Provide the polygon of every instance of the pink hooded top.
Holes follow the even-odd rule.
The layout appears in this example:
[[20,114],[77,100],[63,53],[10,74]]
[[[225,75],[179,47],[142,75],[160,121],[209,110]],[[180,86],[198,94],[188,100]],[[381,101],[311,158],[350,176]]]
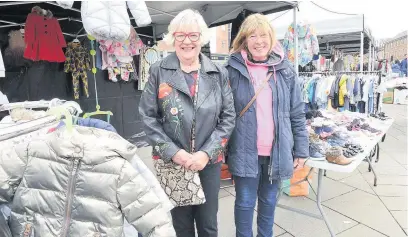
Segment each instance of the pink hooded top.
[[[257,126],[257,147],[259,156],[270,156],[274,139],[274,127],[273,114],[272,91],[271,87],[268,85],[264,87],[258,96],[255,103],[256,108]],[[247,52],[242,49],[241,54],[245,61],[254,89],[255,94],[268,74],[268,68],[272,67],[274,71],[273,76],[276,83],[280,83],[276,81],[275,66],[282,62],[284,58],[284,53],[282,47],[279,42],[273,48],[273,52],[265,63],[253,63],[248,58]]]

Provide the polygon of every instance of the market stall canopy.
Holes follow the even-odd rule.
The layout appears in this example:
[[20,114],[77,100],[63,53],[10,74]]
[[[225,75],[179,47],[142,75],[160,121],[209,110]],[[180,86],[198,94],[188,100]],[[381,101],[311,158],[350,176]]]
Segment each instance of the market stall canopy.
[[[212,27],[229,23],[233,21],[238,15],[244,9],[265,14],[270,14],[291,9],[298,3],[285,1],[267,1],[263,2],[251,1],[243,1],[241,2],[229,1],[145,1],[152,19],[152,23],[155,27],[150,26],[136,29],[139,34],[143,34],[152,38],[153,34],[158,38],[162,37],[163,33],[167,32],[167,27],[171,20],[180,12],[189,8],[197,10],[202,14],[207,24]],[[20,27],[25,21],[26,17],[31,11],[32,7],[38,6],[44,9],[49,9],[55,17],[59,18],[62,31],[67,35],[76,35],[82,29],[81,14],[80,10],[81,6],[81,1],[75,1],[72,9],[65,9],[59,6],[54,2],[12,2],[0,1],[0,10],[1,22],[0,29],[8,27],[15,22],[15,27]],[[134,20],[131,17],[132,25],[136,27]],[[82,31],[81,34],[86,33]]]
[[[368,53],[369,44],[369,40],[373,41],[371,31],[365,23],[363,15],[358,15],[340,19],[335,19],[316,22],[309,22],[314,28],[317,34],[320,50],[320,54],[325,55],[330,55],[330,49],[332,45],[337,49],[341,50],[345,53],[360,53],[360,46],[361,32],[364,32],[364,53]],[[283,40],[288,29],[288,25],[283,27],[278,27],[276,30],[277,37],[279,40]]]
[[262,2],[254,1],[192,1],[188,2],[174,1],[160,1],[150,2],[146,2],[154,24],[156,25],[156,35],[159,39],[167,30],[167,27],[171,20],[180,12],[186,9],[194,9],[199,11],[202,15],[207,24],[211,27],[227,24],[232,22],[243,9],[248,10],[253,12],[257,12],[265,14],[270,14],[291,9],[296,6],[296,2],[278,1],[266,1]]

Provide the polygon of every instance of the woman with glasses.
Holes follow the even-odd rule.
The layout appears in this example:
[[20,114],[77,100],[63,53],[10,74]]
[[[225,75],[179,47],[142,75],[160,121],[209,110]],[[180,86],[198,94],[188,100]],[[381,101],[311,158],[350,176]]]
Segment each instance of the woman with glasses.
[[231,137],[228,149],[228,161],[229,169],[234,178],[236,195],[235,210],[236,237],[253,237],[252,226],[255,205],[258,199],[257,224],[257,237],[273,237],[274,215],[280,181],[291,178],[294,167],[301,167],[309,154],[309,144],[305,121],[304,106],[299,83],[292,65],[285,60],[282,48],[275,36],[275,33],[267,17],[260,14],[254,14],[245,19],[232,46],[232,53],[229,59],[227,67],[235,102],[235,107],[237,114],[236,127]]
[[[182,166],[187,170],[198,172],[205,198],[205,203],[200,205],[178,205],[172,211],[173,225],[178,237],[194,237],[196,224],[198,237],[218,237],[217,223],[218,201],[218,196],[220,185],[221,163],[224,151],[235,124],[235,113],[232,93],[228,81],[228,74],[226,69],[214,63],[204,55],[200,53],[201,47],[209,42],[209,30],[203,18],[198,12],[189,9],[181,12],[172,20],[168,28],[168,33],[163,40],[168,44],[174,46],[175,52],[150,67],[150,77],[140,101],[139,110],[149,142],[153,149],[153,159],[162,160],[165,164]],[[186,184],[180,195],[191,190],[190,185]],[[169,187],[164,190],[168,193],[173,191]]]

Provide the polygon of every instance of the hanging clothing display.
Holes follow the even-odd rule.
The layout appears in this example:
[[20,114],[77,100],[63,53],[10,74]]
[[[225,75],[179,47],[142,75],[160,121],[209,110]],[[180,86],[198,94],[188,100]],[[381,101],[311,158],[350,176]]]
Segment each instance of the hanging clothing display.
[[79,99],[79,80],[82,80],[83,87],[86,97],[89,97],[87,71],[91,70],[90,64],[90,60],[88,52],[80,43],[72,42],[68,44],[65,55],[66,59],[64,66],[64,71],[67,73],[71,72],[73,81],[74,97],[75,99]]
[[8,42],[8,46],[4,51],[4,65],[7,69],[8,68],[20,67],[25,65],[29,66],[32,62],[31,61],[24,58],[24,53],[26,46],[22,32],[19,30],[11,30],[8,35],[9,39]]
[[332,70],[333,69],[334,72],[341,71],[345,71],[344,61],[340,58],[334,63]]
[[[174,229],[171,223],[170,211],[173,207],[168,198],[156,180],[146,179],[154,176],[136,154],[136,147],[117,134],[106,130],[115,130],[102,121],[87,119],[80,122],[81,126],[74,125],[70,131],[64,121],[50,120],[37,130],[30,130],[26,133],[18,130],[18,125],[14,125],[12,130],[8,128],[8,132],[0,134],[0,159],[4,161],[0,165],[4,175],[0,182],[0,186],[6,188],[0,194],[0,199],[4,205],[0,206],[0,213],[6,216],[9,220],[9,228],[13,236],[20,236],[22,232],[27,236],[45,236],[50,233],[57,233],[68,236],[123,236],[124,218],[128,221],[136,230],[144,236],[153,235],[159,237],[175,237]],[[10,135],[10,131],[16,131],[14,136],[4,139],[4,135]],[[39,124],[35,120],[25,123],[25,127],[31,123]],[[44,199],[43,192],[51,194]],[[142,203],[142,205],[128,205],[133,203]],[[59,198],[59,194],[64,194],[64,198]]]
[[[296,27],[297,32],[298,36],[298,57],[299,65],[303,67],[313,60],[313,56],[319,54],[319,45],[316,33],[313,27],[309,24],[305,24],[299,23]],[[285,50],[285,55],[287,55],[289,59],[293,64],[295,60],[294,49],[294,26],[295,25],[291,24],[288,29],[283,42],[283,46]]]
[[109,79],[115,82],[119,81],[117,77],[119,75],[121,79],[125,81],[129,81],[130,74],[135,72],[135,68],[133,60],[133,56],[140,54],[140,50],[143,46],[142,42],[137,36],[136,32],[133,27],[130,27],[130,31],[131,33],[129,38],[123,42],[111,40],[101,40],[98,42],[100,46],[99,47],[102,53],[102,70],[108,70]]
[[62,48],[67,46],[59,24],[58,20],[52,16],[52,12],[48,11],[44,15],[42,9],[38,7],[34,7],[31,12],[27,17],[25,25],[25,38],[26,48],[24,53],[24,57],[33,61],[40,61],[40,60],[52,62],[65,62],[65,57]]
[[374,103],[377,91],[379,80],[379,75],[351,75],[343,74],[324,76],[320,74],[316,74],[312,76],[300,76],[301,86],[303,94],[303,100],[306,104],[305,111],[320,109],[335,109],[340,111],[347,110],[354,112],[367,113],[376,113],[377,109]]
[[[128,12],[128,7],[138,27],[143,27],[149,25],[152,21],[148,10],[145,1],[141,0],[137,0],[135,1],[81,1],[81,16],[83,25],[86,32],[94,37],[98,40],[107,40],[124,41],[128,39],[131,34],[130,27],[132,26],[130,20]],[[65,8],[72,8],[74,1],[56,1],[59,5]]]

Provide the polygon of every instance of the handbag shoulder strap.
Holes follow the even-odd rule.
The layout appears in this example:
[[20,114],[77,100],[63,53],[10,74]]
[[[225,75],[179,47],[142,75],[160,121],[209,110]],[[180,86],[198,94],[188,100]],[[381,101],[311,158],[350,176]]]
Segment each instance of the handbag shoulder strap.
[[250,101],[244,108],[241,112],[240,111],[239,117],[242,117],[245,113],[255,101],[258,96],[265,86],[269,80],[272,75],[272,72],[271,72],[267,74],[266,78],[262,83],[260,87],[258,89],[255,94]]

